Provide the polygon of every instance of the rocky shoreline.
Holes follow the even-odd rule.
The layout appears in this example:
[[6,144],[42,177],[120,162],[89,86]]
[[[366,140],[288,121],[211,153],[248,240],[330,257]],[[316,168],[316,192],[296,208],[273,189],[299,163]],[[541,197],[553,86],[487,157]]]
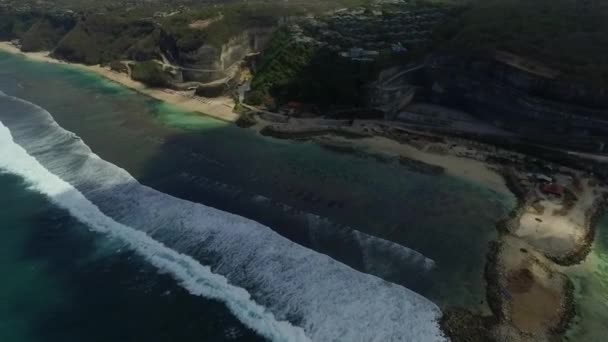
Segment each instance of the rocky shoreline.
[[402,156],[399,159],[399,163],[407,168],[412,171],[432,175],[441,175],[446,171],[442,167],[429,164],[413,159]]
[[294,128],[275,125],[268,125],[260,130],[260,134],[280,139],[289,139],[296,140],[307,139],[327,135],[333,135],[350,139],[356,139],[368,137],[371,135],[350,129],[341,127],[328,127],[320,126],[300,127]]
[[361,139],[371,136],[368,134],[359,132],[355,130],[343,128],[327,127],[288,128],[272,125],[268,125],[260,130],[260,134],[280,139],[285,139],[303,141],[311,141],[326,149],[330,150],[334,152],[361,156],[362,157],[372,157],[380,162],[389,162],[396,161],[402,166],[413,172],[430,175],[440,175],[445,173],[445,169],[442,167],[404,156],[394,157],[372,153],[356,148],[349,140],[339,140],[326,138],[332,136],[348,139]]

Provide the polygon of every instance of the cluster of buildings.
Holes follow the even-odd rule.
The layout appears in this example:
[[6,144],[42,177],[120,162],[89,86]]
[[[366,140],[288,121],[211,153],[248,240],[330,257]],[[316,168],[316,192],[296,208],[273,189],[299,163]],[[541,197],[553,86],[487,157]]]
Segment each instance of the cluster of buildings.
[[372,59],[384,52],[391,53],[407,53],[409,49],[424,45],[430,41],[433,27],[441,21],[445,14],[445,10],[438,7],[421,7],[404,3],[400,5],[396,4],[389,6],[377,6],[372,9],[368,8],[346,9],[338,10],[323,18],[307,17],[293,30],[297,40],[317,43],[326,46],[347,58],[367,60]]

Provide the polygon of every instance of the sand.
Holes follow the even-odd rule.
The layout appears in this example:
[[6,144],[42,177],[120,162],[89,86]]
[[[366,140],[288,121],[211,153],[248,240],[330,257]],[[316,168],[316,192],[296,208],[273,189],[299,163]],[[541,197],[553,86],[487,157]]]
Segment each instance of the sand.
[[354,144],[359,144],[363,147],[367,147],[369,151],[373,152],[397,155],[421,161],[425,163],[442,167],[445,169],[446,174],[473,182],[501,194],[506,194],[512,197],[512,194],[506,185],[504,178],[497,171],[490,168],[483,162],[467,158],[446,154],[439,154],[420,150],[410,145],[400,143],[390,139],[382,137],[372,137],[353,141]]
[[575,205],[564,215],[555,214],[555,212],[563,208],[562,204],[553,200],[542,194],[537,190],[539,197],[544,198],[539,202],[545,209],[542,214],[531,211],[525,212],[520,218],[518,227],[513,233],[517,236],[525,240],[546,255],[559,257],[576,252],[585,242],[584,240],[589,230],[586,214],[598,199],[600,195],[606,189],[591,186],[588,180],[582,182],[582,190],[578,195],[579,197]]
[[[522,240],[515,237],[506,236],[499,252],[499,261],[502,270],[499,277],[499,283],[504,285],[502,309],[506,319],[502,324],[511,325],[519,331],[532,336],[534,340],[548,340],[552,330],[558,326],[564,313],[566,296],[565,294],[567,278],[549,266],[550,262],[541,254],[534,251],[534,248]],[[524,338],[519,338],[515,340],[527,340]]]
[[[327,133],[323,138],[326,143],[338,146],[349,146],[353,149],[376,155],[384,155],[388,157],[402,157],[420,161],[427,164],[442,167],[447,175],[453,176],[481,186],[495,192],[509,196],[513,196],[503,177],[498,171],[482,161],[476,160],[471,157],[467,157],[467,152],[456,156],[454,149],[448,153],[438,153],[431,148],[438,144],[427,144],[421,149],[408,144],[401,143],[392,139],[372,134],[368,137],[351,139]],[[287,124],[276,121],[268,121],[258,116],[258,123],[252,128],[260,130],[268,126],[274,126],[281,130],[298,135],[306,136],[306,132],[333,128],[356,134],[370,134],[369,132],[361,129],[372,127],[379,122],[369,121],[361,121],[369,124],[369,127],[362,125],[349,126],[348,120],[302,119],[290,118]],[[255,110],[260,113],[266,113],[252,107],[248,109]],[[273,117],[280,114],[265,112]],[[447,145],[443,144],[442,149],[447,150]]]
[[195,98],[190,98],[178,93],[172,92],[168,92],[162,89],[148,87],[141,82],[135,81],[125,74],[116,72],[107,68],[96,65],[92,66],[74,63],[69,63],[55,59],[49,56],[49,52],[31,52],[25,53],[20,50],[9,42],[0,42],[0,50],[3,51],[24,56],[33,61],[68,65],[83,71],[92,72],[109,80],[131,89],[140,93],[165,102],[176,106],[181,109],[188,111],[196,112],[221,120],[229,122],[235,122],[238,118],[238,114],[233,112],[234,104],[233,100],[227,97],[214,98],[206,103],[200,101]]

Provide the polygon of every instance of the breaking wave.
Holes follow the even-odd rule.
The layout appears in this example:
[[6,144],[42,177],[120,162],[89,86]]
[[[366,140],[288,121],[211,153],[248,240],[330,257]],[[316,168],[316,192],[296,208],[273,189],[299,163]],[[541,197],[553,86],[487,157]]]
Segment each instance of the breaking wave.
[[[243,212],[246,207],[246,216],[264,222],[265,217],[271,217],[275,221],[271,227],[280,234],[296,242],[323,254],[327,255],[356,269],[411,288],[417,288],[424,285],[424,281],[435,268],[435,261],[412,249],[391,241],[367,234],[347,226],[336,223],[327,218],[300,210],[267,197],[249,193],[224,183],[209,179],[199,174],[194,174],[183,171],[175,176],[193,191],[205,193],[207,199],[212,193],[215,200],[223,203],[223,209],[230,212],[234,209]],[[277,218],[281,221],[276,222]]]
[[315,341],[431,341],[443,340],[437,321],[441,311],[432,302],[406,288],[355,270],[324,255],[298,245],[256,222],[195,203],[178,199],[140,184],[124,170],[95,156],[79,137],[59,127],[48,112],[28,102],[0,94],[3,111],[0,115],[0,168],[23,177],[35,189],[43,194],[94,230],[121,239],[159,269],[169,273],[185,288],[193,294],[223,301],[238,319],[265,337],[279,341],[301,341],[309,338]]

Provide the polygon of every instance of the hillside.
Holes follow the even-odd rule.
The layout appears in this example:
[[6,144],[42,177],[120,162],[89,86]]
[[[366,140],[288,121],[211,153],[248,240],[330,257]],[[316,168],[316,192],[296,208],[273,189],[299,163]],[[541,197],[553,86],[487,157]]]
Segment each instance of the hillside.
[[563,75],[572,79],[605,84],[608,80],[608,2],[594,0],[474,0],[438,32],[437,37],[441,44],[450,51],[465,55],[490,53],[501,50],[539,61],[563,72]]

